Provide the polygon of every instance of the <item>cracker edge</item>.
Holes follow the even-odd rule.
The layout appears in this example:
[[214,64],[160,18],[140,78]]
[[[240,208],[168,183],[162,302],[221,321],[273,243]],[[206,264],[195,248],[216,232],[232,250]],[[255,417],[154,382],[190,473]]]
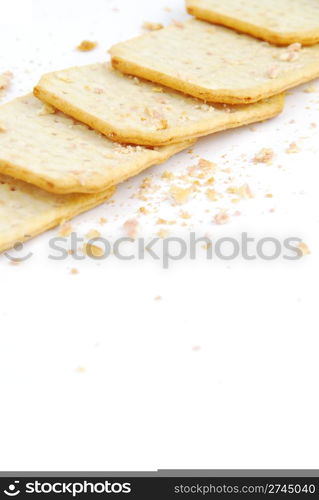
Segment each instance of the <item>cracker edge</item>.
[[86,124],[116,142],[149,146],[163,146],[175,144],[185,140],[189,140],[221,131],[246,125],[250,123],[261,121],[277,116],[283,110],[284,104],[284,94],[272,97],[272,102],[264,102],[265,106],[260,106],[261,110],[243,110],[241,114],[235,119],[231,120],[232,114],[228,115],[223,123],[218,126],[212,123],[213,119],[202,120],[201,125],[196,126],[192,125],[171,128],[167,131],[155,132],[151,132],[147,134],[140,134],[136,130],[132,129],[121,130],[81,109],[71,104],[66,100],[43,88],[42,85],[46,78],[51,76],[51,74],[43,76],[34,90],[34,95],[41,100],[52,105],[61,111]]
[[231,28],[246,34],[248,34],[277,45],[283,46],[298,42],[304,45],[310,46],[319,43],[319,30],[312,30],[296,32],[291,32],[284,35],[278,32],[249,23],[215,11],[209,10],[196,4],[196,1],[190,0],[186,0],[186,8],[188,13],[201,20]]
[[129,62],[115,53],[121,44],[117,44],[111,48],[112,66],[123,73],[141,77],[166,86],[198,98],[207,102],[216,102],[228,104],[251,104],[283,92],[288,89],[292,88],[319,77],[319,62],[310,64],[305,69],[293,71],[294,78],[279,77],[267,83],[251,88],[231,91],[228,89],[223,89],[216,91],[212,90],[196,85],[190,84],[174,77],[168,76],[161,72],[144,67],[138,64]]
[[[47,231],[55,227],[61,223],[97,206],[112,197],[116,190],[116,187],[112,187],[101,193],[93,195],[74,195],[73,199],[65,206],[61,205],[61,207],[53,210],[53,215],[52,211],[44,217],[41,215],[32,219],[29,224],[27,224],[23,235],[19,236],[17,230],[10,240],[2,240],[0,235],[0,253],[13,247],[17,243],[21,243],[33,238],[38,235]],[[81,202],[83,198],[83,204]]]

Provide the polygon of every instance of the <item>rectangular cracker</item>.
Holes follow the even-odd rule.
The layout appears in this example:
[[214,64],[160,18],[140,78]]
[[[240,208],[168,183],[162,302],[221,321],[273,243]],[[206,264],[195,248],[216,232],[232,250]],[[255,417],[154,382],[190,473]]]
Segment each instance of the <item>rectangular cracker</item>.
[[111,50],[112,62],[114,67],[124,72],[145,78],[192,95],[206,101],[228,103],[232,104],[256,102],[319,76],[319,45],[302,48],[298,45],[287,48],[272,46],[265,42],[220,26],[193,19],[183,23],[179,23],[116,45]]
[[188,12],[200,19],[225,26],[254,36],[278,45],[287,45],[298,42],[304,45],[312,45],[319,42],[319,0],[199,0],[186,0],[186,4]]
[[30,94],[12,101],[0,107],[0,172],[30,183],[48,191],[61,194],[66,194],[74,192],[91,193],[101,192],[111,186],[119,183],[153,165],[163,162],[173,155],[189,146],[193,141],[184,142],[161,148],[148,149],[138,146],[124,146],[111,141],[95,131],[46,105]]
[[158,146],[172,144],[188,139],[270,118],[282,111],[285,102],[282,94],[256,104],[231,106],[205,104],[197,99],[146,81],[124,75],[105,64],[95,64],[87,66],[76,67],[44,75],[34,90],[36,96],[67,114],[83,122],[116,141],[134,144]]
[[17,243],[21,243],[37,235],[58,225],[62,222],[96,206],[111,197],[115,190],[114,186],[98,194],[81,194],[59,195],[49,193],[31,185],[0,173],[0,252],[11,248]]

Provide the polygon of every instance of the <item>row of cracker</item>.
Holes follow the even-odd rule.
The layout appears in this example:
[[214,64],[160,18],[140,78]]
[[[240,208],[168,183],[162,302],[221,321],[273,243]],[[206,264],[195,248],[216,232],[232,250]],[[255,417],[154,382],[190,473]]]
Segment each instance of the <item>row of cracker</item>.
[[[277,95],[253,104],[234,105],[235,99],[229,104],[209,104],[198,99],[206,96],[196,91],[191,97],[135,77],[124,76],[107,65],[99,64],[78,68],[73,68],[44,76],[33,92],[48,104],[43,105],[32,95],[24,96],[0,108],[0,189],[3,214],[0,213],[0,246],[1,250],[57,224],[62,221],[105,200],[111,195],[113,186],[150,166],[163,161],[177,152],[189,146],[194,138],[214,132],[269,118],[279,113],[283,106],[283,95]],[[172,42],[169,52],[176,54],[180,58],[174,61],[186,67],[186,74],[175,70],[175,74],[185,86],[177,89],[193,94],[184,87],[192,83],[192,76],[203,78],[200,62],[194,68],[195,58],[209,48],[205,55],[213,56],[216,71],[218,61],[227,67],[227,57],[220,58],[229,44],[236,43],[236,32],[197,21],[190,21],[184,24],[178,23],[162,30],[160,40],[155,33],[116,46],[111,50],[113,65],[126,72],[115,54],[126,45],[125,64],[136,56],[136,45],[155,45],[151,48],[157,57],[153,58],[160,65],[166,50],[164,42]],[[257,41],[259,52],[253,39],[246,37],[247,52],[239,59],[236,44],[232,52],[233,80],[240,87],[243,71],[241,65],[255,66],[261,55],[283,62],[293,63],[300,59],[308,72],[303,81],[314,77],[316,52],[306,53],[299,45],[283,49],[272,47],[264,54],[262,42]],[[279,80],[273,90],[259,99],[300,82],[289,66],[289,79],[283,89]],[[138,70],[129,72],[153,80],[148,71],[141,71],[137,65]],[[165,81],[156,75],[156,82],[172,85],[165,74]],[[189,54],[188,48],[193,48],[190,58],[184,61],[182,54]],[[261,86],[260,76],[256,78],[255,87]],[[140,145],[121,145],[113,141]],[[215,100],[226,101],[217,96],[214,88]],[[251,60],[253,52],[256,59],[253,65]],[[214,84],[219,83],[214,71]],[[257,100],[250,97],[241,101]]]
[[[16,243],[24,241],[106,200],[112,195],[115,185],[153,165],[160,163],[194,143],[194,136],[262,120],[278,114],[283,106],[283,96],[279,96],[254,105],[229,108],[216,108],[169,91],[155,92],[146,81],[140,84],[111,70],[106,66],[101,64],[83,68],[76,68],[72,71],[83,71],[86,75],[91,72],[105,78],[104,85],[111,91],[107,83],[108,77],[115,78],[113,89],[117,88],[121,79],[129,92],[111,95],[105,107],[97,106],[120,124],[124,131],[128,129],[127,122],[120,112],[123,108],[115,96],[124,96],[127,106],[131,101],[133,91],[143,92],[136,102],[145,103],[145,93],[151,97],[160,95],[169,99],[175,113],[180,112],[181,116],[176,122],[177,138],[172,135],[168,145],[151,147],[122,144],[110,140],[105,136],[30,95],[21,97],[0,107],[0,252],[11,247]],[[185,109],[193,113],[193,121],[185,125],[186,135],[182,129]],[[133,129],[140,121],[138,113],[133,115]],[[93,109],[93,104],[88,98],[88,107]],[[94,78],[83,80],[94,83]],[[99,90],[93,96],[102,96]],[[82,96],[82,106],[86,101]]]

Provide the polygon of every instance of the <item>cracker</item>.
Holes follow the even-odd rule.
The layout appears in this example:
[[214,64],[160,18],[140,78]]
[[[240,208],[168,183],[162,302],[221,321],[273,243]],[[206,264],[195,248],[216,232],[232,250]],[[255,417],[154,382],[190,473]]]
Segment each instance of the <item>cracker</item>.
[[124,146],[109,140],[105,137],[59,112],[54,113],[50,107],[43,107],[43,103],[32,95],[27,95],[10,102],[0,107],[0,172],[30,183],[48,191],[61,194],[65,194],[74,192],[93,193],[100,192],[138,173],[151,166],[162,162],[190,145],[190,141],[160,148],[149,149],[138,146]]
[[111,50],[113,66],[123,72],[146,78],[210,102],[220,102],[233,104],[256,102],[319,76],[319,45],[302,48],[297,44],[288,48],[278,47],[223,27],[192,19],[180,25],[174,24],[159,31],[150,33],[116,45]]
[[0,252],[12,247],[17,243],[21,243],[41,233],[54,227],[62,222],[96,206],[109,198],[115,190],[114,187],[97,194],[80,194],[58,195],[46,192],[36,187],[8,176],[0,174]]
[[148,145],[165,145],[227,129],[273,117],[282,110],[284,102],[282,94],[256,104],[233,106],[208,105],[199,100],[149,82],[123,75],[105,64],[95,64],[90,66],[75,67],[43,76],[34,90],[36,96],[53,106],[115,140],[121,142]]
[[188,12],[200,19],[229,27],[279,45],[288,45],[292,43],[299,42],[305,45],[312,45],[319,42],[319,4],[317,0],[207,0],[186,0],[186,4]]

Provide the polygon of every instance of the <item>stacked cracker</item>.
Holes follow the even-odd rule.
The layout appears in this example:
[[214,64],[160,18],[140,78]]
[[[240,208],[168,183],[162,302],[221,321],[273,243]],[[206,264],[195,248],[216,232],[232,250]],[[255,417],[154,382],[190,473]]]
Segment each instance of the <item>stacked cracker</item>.
[[[308,44],[318,41],[319,25],[309,23],[305,31],[295,18],[291,25],[296,31],[277,35],[291,44],[287,47],[276,46],[228,28],[242,29],[255,36],[271,34],[273,42],[277,24],[272,21],[272,30],[264,28],[257,32],[258,24],[267,23],[256,6],[256,0],[244,1],[242,12],[233,6],[234,0],[225,0],[222,4],[226,13],[216,15],[219,3],[212,0],[187,0],[189,11],[210,22],[194,19],[183,23],[179,23],[117,45],[111,49],[113,67],[103,64],[72,68],[43,76],[32,95],[24,96],[0,107],[0,250],[8,248],[100,203],[111,196],[115,185],[151,166],[161,162],[192,144],[200,136],[273,117],[282,111],[284,100],[282,91],[319,76],[319,46],[302,47],[303,40]],[[273,8],[272,15],[279,25],[280,18]],[[247,4],[253,21],[246,15]],[[210,20],[228,26],[212,25]],[[248,23],[239,21],[242,15]],[[317,6],[309,0],[315,11]],[[258,7],[266,0],[259,0]]]

